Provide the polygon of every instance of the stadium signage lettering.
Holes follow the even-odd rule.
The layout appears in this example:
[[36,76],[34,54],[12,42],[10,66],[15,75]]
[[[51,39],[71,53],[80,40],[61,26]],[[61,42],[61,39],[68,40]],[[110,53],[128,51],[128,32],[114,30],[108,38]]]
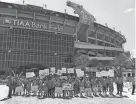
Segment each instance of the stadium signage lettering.
[[12,25],[15,26],[24,27],[38,29],[46,30],[50,30],[62,32],[63,30],[63,26],[61,26],[58,24],[54,24],[44,23],[40,23],[31,21],[27,21],[14,19],[10,20],[12,19],[5,19],[3,23],[6,24]]

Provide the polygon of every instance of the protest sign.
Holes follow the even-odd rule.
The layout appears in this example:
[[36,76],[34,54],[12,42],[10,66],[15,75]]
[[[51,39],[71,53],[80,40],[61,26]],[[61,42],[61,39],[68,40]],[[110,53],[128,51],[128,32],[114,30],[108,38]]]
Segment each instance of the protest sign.
[[102,71],[100,72],[101,76],[108,76],[108,71]]
[[79,77],[83,77],[84,75],[84,71],[77,71],[77,76]]
[[17,88],[16,86],[15,93],[19,93],[24,91],[22,86],[18,86]]
[[80,72],[82,70],[80,69],[76,69],[76,73]]
[[47,75],[49,75],[49,70],[45,69],[46,70],[41,70],[39,71],[39,75],[40,79],[42,79]]
[[55,67],[51,67],[50,73],[53,74],[55,74]]
[[63,85],[62,89],[65,90],[73,90],[73,88],[72,84],[63,84]]
[[109,70],[108,73],[109,78],[110,77],[114,77],[114,70]]
[[34,72],[27,72],[26,74],[26,78],[31,78],[35,76]]
[[101,77],[101,72],[96,72],[96,77]]
[[57,73],[57,75],[61,75],[62,74],[61,70],[58,70]]
[[62,68],[61,73],[66,73],[66,68]]
[[67,72],[70,73],[74,73],[74,68],[71,68],[67,69]]

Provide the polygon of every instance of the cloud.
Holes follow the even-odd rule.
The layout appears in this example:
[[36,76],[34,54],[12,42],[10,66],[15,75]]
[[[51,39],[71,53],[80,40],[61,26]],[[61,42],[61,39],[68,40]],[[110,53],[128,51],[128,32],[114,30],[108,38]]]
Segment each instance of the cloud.
[[134,8],[131,8],[127,9],[123,12],[126,13],[134,12],[136,10]]

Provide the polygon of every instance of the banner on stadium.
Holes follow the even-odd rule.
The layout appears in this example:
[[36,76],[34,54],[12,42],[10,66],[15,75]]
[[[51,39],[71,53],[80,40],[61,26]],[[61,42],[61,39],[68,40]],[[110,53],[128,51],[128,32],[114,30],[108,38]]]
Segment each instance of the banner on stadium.
[[31,78],[35,76],[34,72],[27,72],[26,74],[26,78]]
[[53,74],[55,74],[55,69],[56,71],[55,67],[51,67],[50,73]]
[[61,70],[58,70],[57,73],[57,75],[61,75],[62,74]]
[[61,73],[66,73],[66,68],[62,68]]
[[74,73],[74,68],[71,68],[67,69],[67,72],[70,73]]
[[101,72],[96,72],[96,77],[101,77]]
[[65,90],[73,90],[72,84],[63,84],[63,85],[62,89]]

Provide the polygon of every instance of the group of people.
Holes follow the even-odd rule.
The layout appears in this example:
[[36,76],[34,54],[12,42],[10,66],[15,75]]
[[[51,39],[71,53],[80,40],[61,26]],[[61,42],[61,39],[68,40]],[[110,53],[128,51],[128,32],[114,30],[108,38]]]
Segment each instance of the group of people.
[[[8,77],[7,86],[9,86],[9,92],[8,97],[12,98],[12,95],[22,95],[31,96],[33,93],[33,96],[44,97],[42,98],[51,97],[53,98],[58,97],[78,97],[78,96],[82,97],[86,97],[101,96],[113,95],[114,87],[114,82],[117,86],[117,94],[121,96],[122,96],[123,88],[123,80],[121,76],[116,78],[105,77],[97,78],[84,77],[68,76],[66,78],[62,78],[59,76],[56,77],[52,75],[53,76],[42,78],[44,79],[40,79],[40,77],[27,78],[24,76],[20,76],[16,75],[14,76],[10,76]],[[17,88],[20,87],[24,90],[23,91],[21,89],[19,93],[17,90]],[[68,88],[64,89],[64,85],[72,85],[67,87],[70,87]]]

